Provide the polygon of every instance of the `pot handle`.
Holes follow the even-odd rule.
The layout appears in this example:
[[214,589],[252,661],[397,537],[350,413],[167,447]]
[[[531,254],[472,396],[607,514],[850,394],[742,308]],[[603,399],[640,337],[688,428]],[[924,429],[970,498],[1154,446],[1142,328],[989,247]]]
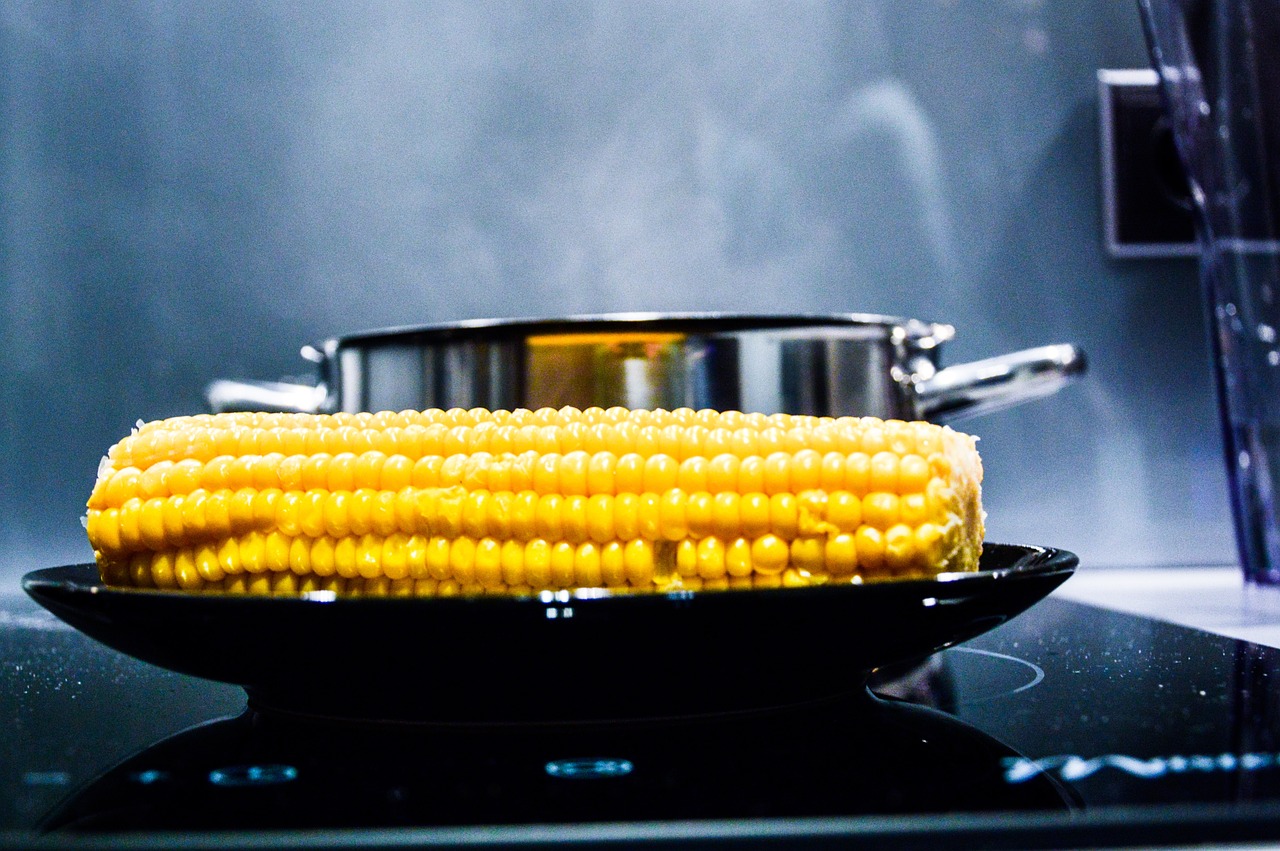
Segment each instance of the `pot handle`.
[[236,411],[258,411],[300,413],[318,413],[324,410],[329,391],[324,384],[311,385],[277,382],[218,379],[210,383],[205,390],[206,402],[213,413]]
[[1023,350],[987,359],[947,367],[915,383],[921,416],[931,420],[947,420],[983,414],[1054,393],[1086,371],[1087,363],[1083,350],[1073,344],[1057,344]]

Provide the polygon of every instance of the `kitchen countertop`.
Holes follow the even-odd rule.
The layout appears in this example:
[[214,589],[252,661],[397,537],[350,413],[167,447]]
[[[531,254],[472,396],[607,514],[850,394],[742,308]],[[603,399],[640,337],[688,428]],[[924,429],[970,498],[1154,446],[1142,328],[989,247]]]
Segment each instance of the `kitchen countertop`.
[[1154,618],[1280,649],[1280,589],[1246,588],[1237,565],[1211,565],[1207,566],[1176,566],[1156,568],[1082,568],[1052,596]]

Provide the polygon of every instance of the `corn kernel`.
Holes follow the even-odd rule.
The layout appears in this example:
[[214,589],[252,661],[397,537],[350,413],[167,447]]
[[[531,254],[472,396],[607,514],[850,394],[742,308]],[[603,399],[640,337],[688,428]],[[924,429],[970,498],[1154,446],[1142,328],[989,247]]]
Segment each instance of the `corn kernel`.
[[698,541],[696,552],[697,574],[705,579],[715,579],[724,577],[726,573],[726,556],[724,544],[717,537],[707,537]]
[[677,572],[682,576],[692,576],[697,575],[698,567],[697,543],[689,538],[676,542],[676,552],[675,563]]
[[572,543],[579,543],[588,539],[589,535],[588,530],[587,512],[588,498],[580,494],[576,494],[564,497],[561,512],[561,522],[563,539]]
[[588,493],[588,486],[587,482],[590,457],[584,450],[573,450],[561,457],[559,467],[559,484],[557,492],[567,496],[584,495]]
[[591,454],[587,469],[586,482],[586,493],[593,495],[613,495],[615,488],[615,473],[618,463],[618,458],[611,452],[602,450]]
[[586,504],[586,528],[587,536],[592,540],[601,544],[613,540],[615,536],[613,497],[602,494],[597,494],[590,497]]
[[730,540],[725,552],[725,565],[727,573],[732,577],[747,577],[751,575],[754,569],[751,555],[752,543],[745,538],[739,537]]
[[504,540],[501,545],[500,558],[501,579],[507,586],[520,586],[525,584],[524,556],[525,547],[522,543],[512,540]]
[[358,577],[359,572],[356,540],[349,536],[334,539],[333,552],[333,558],[336,574],[347,579]]
[[704,491],[688,493],[686,504],[686,522],[689,535],[696,538],[703,538],[713,533],[713,500],[711,494]]
[[799,511],[798,502],[795,496],[789,493],[776,493],[769,498],[770,530],[776,535],[788,540],[794,538],[798,532],[799,518]]
[[560,540],[563,536],[563,513],[564,498],[555,492],[540,495],[536,512],[536,532],[538,536],[551,541]]
[[679,465],[672,456],[664,454],[655,454],[646,459],[643,475],[643,492],[661,494],[677,486]]
[[629,541],[640,536],[640,507],[641,497],[634,493],[620,493],[613,501],[613,526],[617,538],[624,541]]
[[766,534],[753,539],[751,546],[751,559],[754,570],[758,573],[765,574],[780,574],[787,566],[790,560],[790,549],[787,543],[776,535]]
[[857,561],[864,571],[873,572],[881,569],[885,562],[885,544],[883,532],[873,526],[863,525],[854,533]]
[[674,488],[662,494],[659,503],[659,519],[661,536],[667,540],[675,541],[684,538],[689,534],[688,520],[688,495],[683,491]]
[[556,587],[565,588],[573,586],[575,581],[575,569],[576,551],[574,545],[564,541],[552,543],[550,558],[550,572],[551,584]]
[[654,550],[651,542],[641,539],[636,539],[627,543],[624,550],[625,570],[628,582],[633,587],[642,588],[650,586],[653,582],[655,565]]
[[642,492],[644,488],[644,473],[647,460],[639,454],[632,452],[623,454],[619,457],[614,471],[616,493],[621,494]]
[[474,577],[476,582],[487,588],[494,588],[503,584],[502,565],[502,545],[492,538],[483,538],[477,543],[474,556],[475,560]]
[[627,581],[625,563],[625,547],[620,541],[614,540],[603,544],[600,551],[601,580],[607,587],[620,587],[625,585]]
[[863,522],[881,531],[886,530],[899,522],[900,514],[899,499],[896,494],[884,492],[874,492],[866,495],[862,501],[862,516]]
[[540,588],[549,587],[552,583],[551,562],[552,550],[550,544],[546,540],[536,538],[526,543],[524,557],[524,566],[526,582],[533,588]]

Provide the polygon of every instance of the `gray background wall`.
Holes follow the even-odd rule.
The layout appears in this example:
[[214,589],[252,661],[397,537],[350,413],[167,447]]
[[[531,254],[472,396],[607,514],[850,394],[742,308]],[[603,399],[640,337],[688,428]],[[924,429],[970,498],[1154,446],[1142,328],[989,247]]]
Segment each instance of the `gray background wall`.
[[1080,552],[1088,566],[1219,561],[1233,558],[1202,318],[1191,261],[1112,261],[1101,248],[1095,70],[1147,65],[1135,4],[1110,0],[851,0],[847,2],[230,2],[5,2],[0,22],[0,582],[13,583],[24,570],[90,557],[78,520],[101,454],[137,420],[198,411],[208,379],[308,374],[297,348],[330,335],[390,325],[479,317],[629,310],[875,311],[951,321],[960,329],[949,363],[1048,342],[1077,341],[1092,357],[1090,378],[1051,399],[966,423],[983,440],[990,539],[1058,545]]

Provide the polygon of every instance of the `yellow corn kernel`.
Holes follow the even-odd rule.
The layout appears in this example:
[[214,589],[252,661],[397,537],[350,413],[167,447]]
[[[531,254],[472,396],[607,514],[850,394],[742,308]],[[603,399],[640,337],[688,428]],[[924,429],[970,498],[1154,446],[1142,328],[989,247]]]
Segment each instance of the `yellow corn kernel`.
[[552,581],[551,566],[551,545],[545,540],[536,538],[525,544],[524,561],[525,580],[532,588],[542,588],[549,587]]
[[731,540],[725,550],[725,564],[726,572],[732,577],[749,577],[753,572],[753,563],[751,555],[752,543],[745,538],[739,537]]
[[174,567],[172,559],[168,553],[161,552],[143,556],[150,559],[149,570],[151,584],[158,589],[173,589],[179,587],[174,572]]
[[706,458],[699,456],[692,456],[680,461],[677,469],[676,486],[687,493],[705,492],[709,489],[708,478],[708,462]]
[[878,491],[869,494],[862,499],[862,522],[882,531],[886,530],[899,522],[900,515],[899,500],[898,496],[892,493]]
[[713,533],[713,499],[710,493],[702,490],[697,492],[687,492],[685,511],[686,515],[685,519],[689,535],[695,538],[703,538]]
[[825,567],[825,543],[822,539],[814,537],[797,538],[791,542],[790,555],[790,562],[792,566],[807,574],[823,572]]
[[462,533],[477,539],[484,537],[487,533],[488,519],[488,504],[491,496],[487,490],[470,490],[462,501],[460,521]]
[[688,504],[688,497],[683,491],[673,488],[662,494],[658,504],[659,531],[663,539],[677,541],[686,537],[689,533],[687,512]]
[[780,451],[774,451],[766,457],[764,463],[764,491],[771,495],[777,495],[788,494],[791,490],[791,457],[788,453]]
[[554,493],[540,495],[536,512],[536,532],[538,536],[550,541],[561,540],[563,533],[563,511],[564,499],[561,495]]
[[349,511],[350,493],[345,491],[335,491],[327,494],[324,500],[322,510],[322,518],[324,533],[336,539],[350,534],[351,530],[349,523]]
[[303,576],[312,575],[311,554],[312,546],[308,539],[300,537],[294,537],[290,539],[288,555],[288,569],[296,575]]
[[528,541],[537,537],[537,508],[540,500],[538,494],[530,490],[522,490],[513,497],[511,513],[511,524],[512,534],[517,540]]
[[450,539],[437,535],[428,539],[426,546],[425,566],[430,577],[440,581],[450,578],[450,558],[451,550]]
[[697,542],[691,539],[684,539],[676,543],[675,558],[676,569],[679,575],[687,577],[697,575],[698,571],[698,565]]
[[593,453],[588,463],[586,479],[586,493],[593,495],[612,495],[615,491],[615,480],[618,461],[617,457],[612,451],[600,450]]
[[870,456],[863,452],[859,451],[848,454],[845,459],[844,474],[845,488],[850,491],[860,496],[868,493],[871,474]]
[[633,587],[644,588],[652,585],[655,571],[655,555],[652,543],[641,538],[627,542],[624,552],[625,570],[628,583]]
[[896,524],[884,532],[884,559],[888,568],[896,573],[903,573],[912,567],[915,557],[915,530],[904,524]]
[[826,519],[837,531],[850,533],[855,531],[862,522],[862,504],[858,497],[848,491],[841,490],[828,493],[826,511]]
[[862,525],[854,534],[857,561],[865,571],[874,572],[883,568],[885,561],[885,542],[883,533],[877,528],[869,525]]
[[586,504],[585,521],[587,536],[593,541],[600,544],[606,543],[614,539],[615,531],[613,497],[601,493],[597,493],[589,498]]
[[802,448],[795,452],[791,457],[790,471],[791,489],[797,493],[820,488],[822,483],[822,455],[814,449]]
[[852,576],[857,570],[858,565],[856,544],[853,534],[845,532],[828,538],[825,544],[824,563],[826,571],[833,576]]
[[524,585],[526,580],[524,565],[525,546],[516,540],[505,540],[501,543],[500,556],[500,570],[502,582],[511,587]]
[[150,549],[159,549],[163,547],[167,538],[163,510],[164,500],[158,497],[152,497],[144,502],[138,509],[137,515],[138,537],[141,545]]
[[573,587],[575,580],[575,567],[576,553],[574,545],[564,541],[554,543],[551,547],[550,562],[550,574],[551,584],[556,587],[562,588]]
[[420,534],[413,534],[408,537],[405,547],[405,559],[409,577],[417,581],[427,580],[431,577],[427,567],[428,538]]
[[636,494],[642,492],[644,488],[644,475],[646,460],[641,454],[630,452],[619,456],[617,463],[614,469],[615,489],[618,494]]
[[761,493],[765,492],[764,475],[765,460],[759,455],[743,456],[739,468],[739,478],[737,490],[741,493]]
[[830,493],[845,489],[845,476],[846,456],[838,451],[828,451],[822,456],[819,477],[820,487]]
[[727,446],[711,459],[707,466],[706,475],[706,489],[715,494],[737,492],[742,461],[740,457],[729,452]]
[[575,552],[573,584],[579,587],[597,587],[603,584],[600,547],[594,542],[587,541],[578,545]]
[[584,495],[588,493],[588,469],[591,457],[583,450],[574,450],[568,452],[560,459],[557,492],[566,495]]
[[334,538],[333,553],[333,559],[336,574],[344,578],[351,579],[359,576],[359,567],[357,557],[357,541],[349,536]]
[[607,587],[620,587],[627,584],[625,557],[625,548],[622,542],[614,540],[603,544],[600,551],[601,580]]
[[561,510],[561,533],[564,540],[577,544],[589,538],[587,512],[588,501],[586,497],[580,494],[565,496]]
[[739,534],[742,526],[739,507],[741,499],[737,493],[727,491],[716,493],[711,502],[710,533],[725,539],[733,538]]
[[668,455],[659,453],[651,456],[646,460],[643,473],[643,492],[661,494],[677,486],[679,466],[674,458]]
[[396,492],[387,490],[375,491],[370,490],[369,495],[369,524],[372,531],[379,536],[386,537],[396,532],[399,528],[395,505]]
[[502,546],[496,539],[485,537],[477,543],[474,556],[475,560],[474,575],[475,581],[487,588],[497,587],[503,584],[502,557]]
[[200,572],[193,551],[186,549],[180,549],[173,556],[173,572],[179,587],[185,590],[196,590],[202,587],[205,581]]
[[724,577],[726,573],[726,557],[724,544],[717,537],[708,537],[698,540],[696,552],[697,574],[704,579],[715,579]]
[[751,548],[751,558],[753,567],[756,572],[763,574],[780,574],[788,566],[790,559],[790,549],[787,543],[777,536],[772,534],[765,534],[752,541]]
[[775,493],[770,498],[770,530],[775,534],[785,539],[792,539],[798,534],[799,520],[799,506],[795,495],[788,493]]
[[641,497],[634,493],[620,493],[613,499],[613,526],[616,536],[623,541],[629,541],[639,537],[641,532],[640,509]]
[[464,536],[460,536],[449,542],[449,565],[450,575],[461,587],[475,582],[476,543],[474,539]]
[[771,501],[769,497],[761,492],[744,493],[739,502],[740,523],[743,535],[750,538],[756,538],[769,532],[771,525]]
[[257,532],[251,532],[239,539],[237,544],[238,556],[242,567],[245,572],[257,574],[267,570],[266,547],[264,536]]

